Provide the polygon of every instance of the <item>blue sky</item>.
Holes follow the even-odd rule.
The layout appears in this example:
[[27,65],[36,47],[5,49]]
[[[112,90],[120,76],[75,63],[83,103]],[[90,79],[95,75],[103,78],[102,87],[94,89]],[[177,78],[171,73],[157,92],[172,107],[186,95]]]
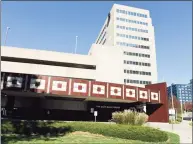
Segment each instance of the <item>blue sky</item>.
[[155,28],[155,34],[157,58],[158,74],[158,80],[161,81],[165,80],[169,85],[173,82],[176,83],[188,83],[192,76],[192,2],[168,2],[164,1],[156,2],[120,2],[116,1],[112,2],[74,2],[52,2],[54,1],[46,2],[21,2],[2,2],[2,23],[1,27],[2,45],[4,45],[5,35],[7,25],[11,28],[8,35],[7,44],[8,46],[12,46],[28,48],[50,50],[54,51],[67,52],[72,53],[75,46],[75,36],[78,35],[78,48],[77,53],[86,55],[91,45],[96,39],[109,11],[114,3],[127,5],[150,10],[150,15],[153,21],[153,24]]

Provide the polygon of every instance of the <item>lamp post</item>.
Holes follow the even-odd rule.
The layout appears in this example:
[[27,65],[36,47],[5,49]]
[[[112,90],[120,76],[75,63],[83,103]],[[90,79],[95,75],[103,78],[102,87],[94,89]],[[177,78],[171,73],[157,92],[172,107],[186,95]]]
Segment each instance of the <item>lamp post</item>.
[[[172,87],[172,83],[171,86],[171,92],[172,104],[172,110],[175,111],[174,107],[173,96]],[[175,119],[174,117],[174,121],[175,123]],[[172,116],[172,118],[173,118],[173,117]]]
[[181,116],[183,122],[183,100],[182,96],[181,89],[179,89],[181,98],[180,102],[181,106]]
[[76,40],[75,47],[75,53],[76,55],[77,47],[77,42],[78,36],[76,36]]
[[10,31],[10,27],[7,27],[6,31],[5,40],[5,47],[6,45],[7,40],[9,29]]

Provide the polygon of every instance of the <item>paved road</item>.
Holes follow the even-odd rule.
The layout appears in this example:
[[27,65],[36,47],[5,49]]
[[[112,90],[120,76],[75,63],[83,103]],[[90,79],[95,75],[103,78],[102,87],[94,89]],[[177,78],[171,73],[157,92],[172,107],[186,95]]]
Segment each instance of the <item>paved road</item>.
[[180,143],[184,144],[184,143],[188,144],[192,144],[192,128],[189,124],[190,121],[183,121],[182,123],[178,124],[173,124],[173,131],[172,128],[172,124],[164,123],[148,123],[147,125],[152,127],[159,128],[162,130],[175,133],[179,135],[180,137]]

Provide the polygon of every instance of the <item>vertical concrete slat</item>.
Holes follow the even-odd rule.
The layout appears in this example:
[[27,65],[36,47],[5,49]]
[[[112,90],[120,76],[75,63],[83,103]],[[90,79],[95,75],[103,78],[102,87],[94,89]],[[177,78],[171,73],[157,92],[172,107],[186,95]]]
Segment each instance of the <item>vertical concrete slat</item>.
[[89,81],[88,90],[89,90],[88,93],[89,98],[91,95],[91,81]]
[[122,88],[123,88],[122,93],[123,91],[123,101],[125,98],[125,85],[123,85]]
[[109,83],[107,83],[107,91],[106,96],[107,94],[107,100],[109,96]]
[[150,101],[151,95],[150,90],[149,88],[148,90],[149,98],[149,103]]
[[3,73],[2,79],[1,90],[4,88],[4,83],[5,73]]
[[158,94],[159,102],[160,103],[161,102],[160,97],[160,90]]
[[48,95],[50,92],[50,83],[51,77],[50,76],[48,78],[48,82],[47,91]]
[[69,91],[68,90],[68,95],[71,95],[71,87],[72,79],[69,79],[68,89]]
[[28,78],[28,75],[26,75],[25,80],[24,90],[27,91]]
[[138,91],[138,87],[136,87],[136,98],[138,102],[139,99],[138,94],[139,96]]

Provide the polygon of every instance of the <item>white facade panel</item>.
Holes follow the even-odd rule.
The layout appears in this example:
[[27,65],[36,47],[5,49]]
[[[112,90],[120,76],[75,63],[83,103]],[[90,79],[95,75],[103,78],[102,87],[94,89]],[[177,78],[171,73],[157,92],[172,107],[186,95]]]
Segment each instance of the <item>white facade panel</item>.
[[1,71],[4,72],[21,73],[26,74],[30,74],[45,75],[52,76],[69,77],[75,78],[90,79],[95,79],[95,75],[96,71],[94,70],[85,69],[75,68],[64,67],[54,66],[43,65],[33,64],[24,63],[12,62],[2,61],[1,64]]

